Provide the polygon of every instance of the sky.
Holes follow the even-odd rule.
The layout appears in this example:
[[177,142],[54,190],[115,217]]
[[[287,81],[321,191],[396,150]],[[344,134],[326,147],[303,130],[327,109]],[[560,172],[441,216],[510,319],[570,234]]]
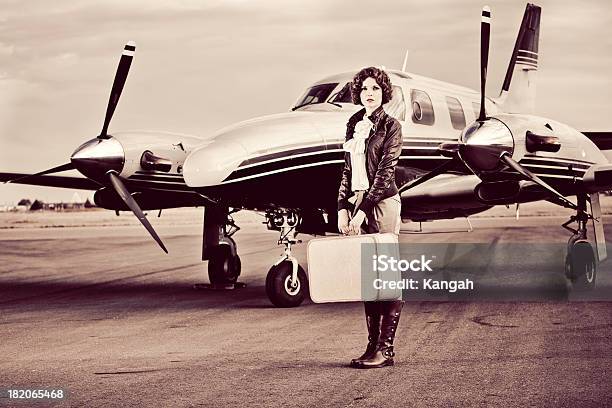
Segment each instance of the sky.
[[[523,1],[495,0],[487,3],[469,0],[391,1],[280,0],[260,1],[233,0],[217,1],[166,0],[94,1],[27,1],[0,0],[0,172],[33,173],[68,162],[75,147],[99,134],[119,57],[127,40],[137,42],[136,55],[109,131],[142,129],[168,131],[205,136],[226,125],[258,116],[288,111],[309,84],[329,75],[373,65],[400,70],[405,52],[409,50],[407,71],[477,89],[479,85],[479,46],[481,6],[488,4],[492,11],[491,44],[487,95],[498,96],[525,6]],[[580,130],[612,130],[609,98],[612,93],[612,7],[604,1],[547,0],[536,3],[542,7],[536,113],[564,122]],[[0,204],[13,203],[24,197],[49,201],[70,200],[75,190],[30,186],[0,185]]]

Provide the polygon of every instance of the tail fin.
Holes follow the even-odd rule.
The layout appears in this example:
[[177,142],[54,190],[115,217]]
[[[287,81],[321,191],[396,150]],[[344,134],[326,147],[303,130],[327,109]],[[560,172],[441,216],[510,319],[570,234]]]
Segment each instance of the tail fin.
[[503,111],[511,113],[533,113],[535,106],[536,84],[536,73],[538,66],[538,55],[541,7],[531,4],[527,4],[514,48],[499,97],[497,101]]

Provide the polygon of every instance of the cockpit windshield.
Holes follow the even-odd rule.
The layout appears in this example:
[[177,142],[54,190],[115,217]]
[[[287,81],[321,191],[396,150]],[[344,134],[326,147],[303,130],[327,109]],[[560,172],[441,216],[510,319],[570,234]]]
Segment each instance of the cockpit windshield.
[[339,91],[333,99],[332,102],[337,103],[352,103],[351,85],[350,81]]
[[327,101],[331,93],[336,87],[339,83],[328,83],[316,85],[308,89],[303,96],[298,99],[298,101],[293,109],[294,110],[307,105],[323,103]]
[[[307,89],[305,93],[299,98],[297,104],[291,109],[294,111],[305,106],[309,105],[326,103],[326,102],[339,108],[343,108],[343,104],[347,104],[351,106],[356,107],[352,102],[351,86],[351,82],[344,83],[340,90],[332,93],[338,87],[339,83],[335,82],[315,85]],[[392,85],[392,99],[384,105],[385,112],[391,116],[401,121],[405,121],[406,109],[403,92],[400,86]]]

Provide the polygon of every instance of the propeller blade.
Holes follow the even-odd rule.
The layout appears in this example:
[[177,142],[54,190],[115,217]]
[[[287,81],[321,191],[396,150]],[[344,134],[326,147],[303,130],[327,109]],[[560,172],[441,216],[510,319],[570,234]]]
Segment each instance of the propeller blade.
[[407,183],[400,188],[398,192],[400,194],[403,192],[415,187],[431,179],[436,176],[445,172],[461,161],[457,156],[452,159],[447,161],[424,175]]
[[125,186],[116,172],[110,171],[107,173],[114,188],[117,193],[125,203],[129,207],[153,238],[166,253],[168,253],[168,251],[139,206]]
[[511,157],[509,153],[505,153],[501,155],[501,160],[505,163],[511,168],[520,173],[520,174],[544,188],[554,195],[569,207],[576,210],[578,209],[578,207],[545,182],[515,161]]
[[99,138],[108,138],[107,132],[109,124],[111,120],[125,84],[130,67],[135,51],[136,45],[134,41],[129,41],[125,46],[120,59],[112,87],[110,95],[103,127]]
[[485,99],[485,92],[488,64],[490,33],[490,26],[491,12],[489,6],[484,6],[482,10],[481,29],[481,73],[480,77],[481,91],[481,101],[480,112],[478,120],[481,121],[486,120]]
[[74,165],[71,163],[67,163],[38,173],[30,175],[23,176],[15,179],[10,180],[5,182],[5,184],[17,182],[33,177],[38,176],[59,172],[75,169]]

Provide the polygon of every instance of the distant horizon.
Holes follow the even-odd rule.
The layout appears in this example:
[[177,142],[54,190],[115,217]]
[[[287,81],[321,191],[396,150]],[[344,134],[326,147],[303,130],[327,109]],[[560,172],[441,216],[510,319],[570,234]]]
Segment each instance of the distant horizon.
[[92,205],[96,205],[92,198],[87,197],[83,200],[79,201],[74,201],[74,199],[68,200],[52,201],[48,201],[40,199],[34,198],[23,197],[17,200],[13,203],[0,203],[0,206],[5,207],[11,207],[18,206],[22,200],[29,200],[31,204],[38,201],[44,204],[83,204],[89,201]]
[[[65,163],[76,147],[99,133],[121,49],[128,40],[137,41],[136,56],[110,128],[111,132],[130,129],[154,129],[205,136],[232,123],[264,115],[287,111],[310,84],[328,75],[374,65],[400,69],[407,49],[409,53],[407,71],[478,90],[479,77],[479,38],[481,1],[469,0],[460,3],[444,0],[415,4],[398,0],[377,4],[374,12],[370,2],[312,0],[308,3],[273,0],[257,3],[238,0],[212,1],[201,4],[188,0],[161,3],[138,0],[126,3],[115,1],[95,3],[85,0],[31,3],[11,2],[4,6],[0,24],[0,55],[4,61],[0,73],[0,172],[33,173]],[[612,93],[611,7],[602,0],[580,3],[567,0],[539,0],[542,11],[536,113],[568,124],[582,131],[611,131],[608,96]],[[521,1],[489,0],[492,14],[490,61],[487,89],[489,97],[498,95],[526,3]],[[68,200],[75,191],[48,187],[0,184],[0,203],[10,203],[25,198],[53,201]],[[83,197],[94,193],[79,189]],[[73,171],[57,175],[79,175]]]
[[[84,203],[88,200],[95,205],[94,198],[93,200],[94,191],[85,191],[88,195],[81,195],[82,201],[72,201],[72,198],[66,198],[62,195],[58,199],[54,199],[52,194],[49,199],[40,198],[23,196],[19,198],[12,200],[4,201],[0,201],[0,206],[4,207],[5,206],[17,206],[20,201],[24,199],[30,200],[32,203],[37,200],[43,203],[48,204],[75,203]],[[68,189],[55,189],[58,190],[62,190],[69,196],[74,194],[74,190]]]

